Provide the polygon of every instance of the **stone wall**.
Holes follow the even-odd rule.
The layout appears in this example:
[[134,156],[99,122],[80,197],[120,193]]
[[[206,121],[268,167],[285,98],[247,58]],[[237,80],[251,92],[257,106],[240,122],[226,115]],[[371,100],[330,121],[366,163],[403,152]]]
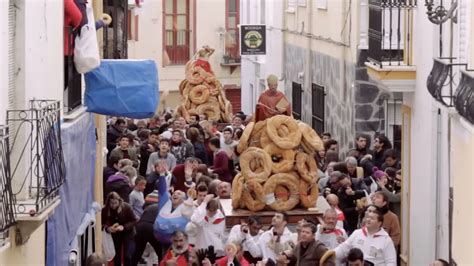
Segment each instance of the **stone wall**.
[[[355,78],[355,65],[319,52],[312,51],[311,74],[311,82],[319,85],[324,86],[326,94],[325,103],[325,130],[331,133],[334,139],[338,140],[341,153],[348,151],[354,144],[355,133],[354,118],[354,93],[353,86]],[[294,45],[286,44],[285,47],[286,56],[285,61],[285,93],[291,102],[292,82],[303,84],[305,79],[298,78],[298,73],[304,72],[305,58],[305,49]],[[302,106],[302,121],[311,124],[312,106],[312,97],[310,87],[303,85]]]
[[378,87],[377,84],[370,79],[367,74],[367,67],[364,65],[367,60],[367,54],[365,50],[359,52],[358,62],[356,72],[356,80],[354,88],[355,90],[355,129],[356,133],[363,133],[373,137],[377,133],[385,133],[385,100],[392,98],[392,96]]

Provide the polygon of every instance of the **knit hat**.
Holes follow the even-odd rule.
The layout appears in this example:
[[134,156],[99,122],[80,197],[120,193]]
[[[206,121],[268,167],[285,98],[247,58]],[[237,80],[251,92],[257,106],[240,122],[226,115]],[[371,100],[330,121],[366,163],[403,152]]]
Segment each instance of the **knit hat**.
[[373,171],[372,176],[374,178],[377,180],[378,180],[382,177],[386,175],[386,173],[380,170],[376,167],[373,167],[372,170]]

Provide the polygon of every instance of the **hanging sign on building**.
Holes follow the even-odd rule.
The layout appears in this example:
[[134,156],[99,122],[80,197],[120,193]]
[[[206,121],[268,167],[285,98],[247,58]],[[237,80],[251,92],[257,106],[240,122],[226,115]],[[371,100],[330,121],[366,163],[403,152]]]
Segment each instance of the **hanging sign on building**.
[[266,55],[266,25],[241,25],[240,28],[241,55]]

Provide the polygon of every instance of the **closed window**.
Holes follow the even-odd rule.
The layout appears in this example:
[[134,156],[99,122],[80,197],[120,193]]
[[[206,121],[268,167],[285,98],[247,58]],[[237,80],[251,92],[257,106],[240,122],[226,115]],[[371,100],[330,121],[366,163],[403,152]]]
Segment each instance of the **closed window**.
[[165,0],[163,8],[164,12],[164,41],[165,51],[167,54],[171,64],[176,65],[184,65],[190,58],[190,43],[189,0]]
[[301,102],[302,90],[302,85],[294,82],[292,84],[292,103],[293,115],[295,119],[301,119],[302,101]]
[[230,58],[235,59],[239,59],[239,27],[238,29],[240,15],[239,0],[226,0],[226,43],[225,41],[226,47],[226,53]]
[[313,83],[312,86],[312,126],[316,131],[316,132],[320,133],[324,132],[325,128],[325,96],[324,87]]

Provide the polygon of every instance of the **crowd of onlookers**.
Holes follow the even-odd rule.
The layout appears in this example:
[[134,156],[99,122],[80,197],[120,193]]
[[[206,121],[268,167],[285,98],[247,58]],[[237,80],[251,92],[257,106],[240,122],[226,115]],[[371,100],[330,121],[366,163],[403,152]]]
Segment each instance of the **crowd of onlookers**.
[[136,265],[144,262],[145,253],[156,254],[155,262],[164,265],[317,265],[322,260],[327,265],[397,265],[398,252],[400,243],[400,213],[401,171],[399,152],[393,148],[389,139],[381,134],[372,139],[364,134],[356,137],[354,149],[347,151],[345,157],[339,152],[338,143],[329,133],[321,134],[325,149],[314,155],[318,164],[318,182],[320,193],[331,207],[324,212],[321,222],[308,217],[299,221],[296,227],[289,226],[287,213],[276,212],[270,224],[262,224],[258,213],[227,230],[225,224],[225,215],[219,200],[230,198],[232,179],[239,170],[239,155],[234,150],[250,117],[237,112],[230,125],[221,125],[213,121],[209,121],[205,115],[192,115],[188,124],[184,118],[167,113],[147,120],[134,121],[117,118],[110,118],[107,133],[108,163],[104,170],[104,207],[102,211],[102,223],[105,230],[112,235],[117,255],[114,259],[114,265]]

